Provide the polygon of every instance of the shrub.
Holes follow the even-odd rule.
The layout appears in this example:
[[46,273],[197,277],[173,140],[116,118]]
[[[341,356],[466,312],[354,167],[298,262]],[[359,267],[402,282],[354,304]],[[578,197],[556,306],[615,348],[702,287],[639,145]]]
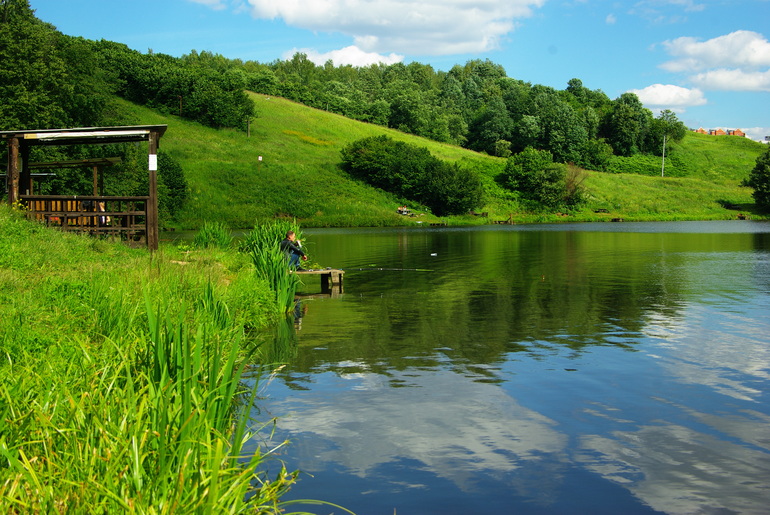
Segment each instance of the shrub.
[[573,165],[566,165],[553,162],[553,155],[548,151],[527,147],[524,151],[509,158],[501,178],[504,186],[519,193],[522,198],[536,205],[548,208],[567,207],[576,205],[582,202],[582,183],[585,178],[585,173],[579,168]]
[[302,235],[296,223],[280,220],[276,220],[262,225],[258,225],[245,236],[240,246],[240,250],[249,254],[254,265],[257,276],[266,281],[275,295],[278,306],[288,312],[294,308],[294,296],[299,283],[298,275],[289,272],[285,253],[278,246],[288,230],[293,230],[296,234],[298,239],[302,240]]
[[757,205],[764,210],[770,210],[770,146],[764,153],[757,158],[755,167],[751,171],[749,178],[747,182],[748,186],[754,188],[753,197]]
[[193,245],[199,248],[218,247],[224,249],[229,248],[232,243],[233,238],[229,230],[225,224],[221,222],[210,222],[206,221],[203,226],[193,238]]
[[437,216],[465,213],[479,204],[483,191],[480,177],[473,171],[462,168],[457,165],[444,162],[431,155],[427,149],[394,140],[384,135],[358,140],[343,148],[341,152],[342,161],[341,165],[350,175],[376,187],[427,206]]

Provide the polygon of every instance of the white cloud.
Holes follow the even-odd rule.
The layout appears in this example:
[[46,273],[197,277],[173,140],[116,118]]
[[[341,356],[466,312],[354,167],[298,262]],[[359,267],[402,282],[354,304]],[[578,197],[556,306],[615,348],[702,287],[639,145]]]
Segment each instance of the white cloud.
[[616,23],[617,19],[615,15],[614,14],[610,14],[606,17],[605,21],[608,25],[612,25]]
[[516,20],[531,16],[533,8],[541,7],[547,0],[512,0],[505,2],[494,0],[427,0],[420,2],[409,0],[315,0],[311,2],[304,0],[247,0],[251,16],[262,19],[282,19],[287,25],[314,31],[325,31],[346,34],[353,38],[355,46],[366,52],[394,52],[416,55],[446,55],[489,51],[499,47],[499,41],[515,28]]
[[738,31],[702,42],[693,37],[682,37],[662,43],[669,54],[677,58],[663,64],[662,68],[672,72],[691,72],[720,67],[748,69],[754,69],[770,67],[770,44],[764,36],[758,33],[749,31]]
[[684,112],[686,108],[696,106],[704,105],[708,102],[700,89],[695,88],[691,89],[674,85],[654,84],[642,89],[638,89],[630,90],[630,92],[635,93],[644,105],[652,110],[659,109],[669,109],[675,112],[680,113]]
[[762,72],[748,72],[737,69],[717,69],[697,74],[689,78],[693,83],[705,89],[714,90],[737,91],[759,91],[770,92],[770,70]]
[[704,41],[691,37],[683,37],[663,42],[663,46],[673,59],[662,64],[661,68],[670,72],[688,74],[687,79],[693,84],[704,90],[747,91],[770,91],[770,42],[761,34],[750,31],[741,30]]
[[748,128],[741,128],[746,134],[748,138],[765,143],[767,142],[766,138],[770,137],[770,127],[750,127]]
[[283,58],[287,60],[291,58],[295,53],[300,52],[306,54],[308,59],[317,65],[322,65],[330,59],[336,66],[345,65],[352,65],[358,67],[363,67],[374,64],[382,63],[388,65],[403,61],[404,56],[392,53],[388,55],[383,55],[370,52],[366,52],[355,46],[349,46],[342,49],[332,51],[324,53],[320,53],[312,49],[293,49],[284,54]]

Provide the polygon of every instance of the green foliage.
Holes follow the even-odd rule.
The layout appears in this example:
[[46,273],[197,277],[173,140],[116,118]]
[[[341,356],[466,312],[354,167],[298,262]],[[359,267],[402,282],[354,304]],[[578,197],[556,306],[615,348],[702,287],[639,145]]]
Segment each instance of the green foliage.
[[456,163],[439,162],[432,172],[424,176],[424,182],[422,186],[419,201],[430,207],[437,216],[465,214],[479,206],[483,193],[483,186],[477,173]]
[[644,108],[637,96],[633,93],[624,93],[613,102],[611,113],[605,121],[603,130],[601,131],[614,150],[615,154],[626,157],[645,152],[648,144],[647,138],[652,124],[652,114],[648,109]]
[[172,220],[183,207],[188,195],[188,185],[181,164],[170,155],[164,151],[158,151],[158,177],[159,181],[163,186],[162,190],[159,186],[159,209],[162,217],[165,212]]
[[758,206],[765,210],[770,210],[770,145],[765,152],[757,158],[756,163],[748,178],[747,185],[754,188],[753,197]]
[[205,221],[201,229],[194,236],[192,242],[195,247],[200,248],[205,248],[214,247],[224,249],[229,248],[232,244],[233,238],[231,233],[225,223],[221,222],[215,222]]
[[118,94],[131,101],[157,109],[168,114],[176,114],[214,128],[228,127],[244,128],[247,120],[254,115],[254,104],[244,91],[248,80],[245,74],[232,70],[233,66],[228,60],[205,52],[177,59],[167,55],[151,53],[144,54],[130,49],[125,45],[102,40],[98,42],[91,42],[92,51],[103,69],[115,70],[117,74]]
[[263,328],[277,313],[267,284],[258,278],[242,253],[209,250],[183,254],[164,246],[156,254],[41,227],[0,205],[0,354],[0,418],[0,508],[3,512],[280,513],[288,506],[280,499],[297,477],[279,465],[268,475],[266,463],[283,443],[264,448],[275,420],[255,421],[250,415],[259,385],[259,363],[245,376],[249,348],[255,345],[245,328]]
[[[232,229],[245,228],[276,218],[296,219],[305,227],[332,227],[410,225],[418,221],[429,222],[435,219],[429,212],[420,216],[420,206],[411,206],[418,217],[401,217],[394,210],[406,200],[349,177],[338,165],[342,147],[361,138],[383,135],[419,147],[427,147],[432,155],[444,161],[455,162],[475,172],[481,179],[484,191],[478,211],[487,211],[492,219],[505,219],[512,212],[517,220],[530,220],[517,194],[496,181],[505,165],[504,160],[352,120],[273,96],[252,95],[263,115],[252,123],[252,138],[235,131],[217,131],[186,121],[175,121],[144,108],[123,102],[122,106],[129,115],[146,123],[173,123],[162,141],[163,149],[183,165],[190,195],[177,219],[180,227],[198,230],[204,220],[222,220]],[[738,187],[753,166],[756,158],[766,147],[749,139],[729,136],[716,137],[688,132],[681,142],[672,144],[666,156],[666,179],[638,190],[624,188],[635,168],[625,165],[637,159],[646,160],[649,176],[660,179],[660,156],[614,157],[608,174],[589,173],[583,185],[587,202],[583,211],[572,210],[570,220],[596,220],[594,209],[607,207],[605,199],[622,190],[630,197],[625,202],[614,202],[613,215],[629,220],[636,216],[659,217],[636,208],[647,203],[647,195],[661,206],[656,211],[680,219],[732,218],[736,214],[714,202],[723,198],[735,204],[752,203],[751,189]],[[464,217],[447,220],[454,224],[483,223],[489,219]],[[688,186],[671,190],[668,178],[686,177]],[[693,202],[688,190],[698,193],[699,202]]]
[[97,125],[105,116],[111,102],[109,96],[113,88],[109,72],[104,71],[95,66],[95,57],[84,40],[65,36],[56,31],[53,27],[36,19],[27,0],[1,0],[0,5],[0,87],[0,130],[16,130],[28,128],[47,128]]
[[500,178],[509,189],[519,192],[522,198],[534,205],[551,209],[561,207],[568,207],[578,205],[582,200],[582,184],[584,177],[577,167],[554,163],[550,152],[538,150],[529,147],[523,151],[510,157]]
[[[731,142],[723,153],[711,152],[712,142],[697,150],[704,143],[688,134],[680,142],[662,126],[671,122],[680,134],[683,127],[673,116],[654,118],[631,93],[611,101],[602,91],[587,89],[579,79],[571,79],[563,91],[507,77],[504,68],[489,61],[473,60],[443,73],[420,63],[363,66],[316,65],[303,54],[270,63],[244,62],[203,51],[177,58],[151,52],[143,54],[117,43],[69,38],[36,19],[26,0],[3,0],[0,33],[3,68],[0,72],[0,126],[15,127],[163,123],[174,125],[164,138],[163,149],[184,168],[185,190],[179,174],[166,182],[163,166],[159,172],[160,222],[198,229],[203,220],[225,219],[230,227],[252,227],[255,221],[288,216],[316,225],[392,225],[407,222],[392,209],[405,198],[345,177],[335,165],[340,148],[360,138],[383,135],[424,148],[443,161],[463,161],[463,167],[479,171],[486,211],[507,214],[518,209],[517,196],[493,181],[502,165],[499,159],[467,153],[458,148],[413,138],[386,127],[439,141],[481,150],[494,157],[532,147],[550,151],[556,161],[593,169],[624,173],[638,168],[643,173],[656,174],[660,166],[652,160],[635,163],[636,156],[659,156],[666,136],[666,176],[693,177],[729,188],[743,179],[759,152],[753,142]],[[146,173],[143,152],[104,150],[103,157],[121,156],[124,162],[105,174],[105,194],[146,194]],[[82,170],[71,170],[41,184],[40,192],[90,194],[90,179]],[[86,152],[33,149],[35,161],[92,157],[101,152]],[[237,131],[207,132],[187,119],[214,127],[243,128],[248,118],[253,136],[261,139],[259,148]],[[286,102],[279,94],[317,108],[345,115],[346,119]],[[443,216],[458,209],[454,200],[430,208]],[[111,91],[156,111],[150,112],[109,96]],[[266,96],[244,93],[244,87],[262,91]],[[438,178],[454,175],[444,169]],[[260,118],[252,118],[258,103]],[[419,188],[406,179],[407,188]],[[363,126],[350,119],[370,122]]]
[[604,139],[589,139],[586,143],[584,158],[584,166],[589,169],[605,172],[610,170],[610,165],[614,156],[612,148]]
[[[179,59],[156,53],[141,54],[116,43],[65,37],[35,18],[26,0],[4,0],[0,33],[3,68],[0,72],[0,123],[10,127],[166,123],[172,127],[163,138],[163,150],[183,167],[187,190],[178,179],[166,184],[163,165],[159,171],[160,222],[198,230],[203,220],[221,220],[238,229],[276,217],[298,217],[306,225],[395,225],[414,221],[395,215],[394,206],[404,202],[404,197],[347,178],[336,165],[341,147],[360,138],[383,135],[423,148],[442,161],[461,161],[464,168],[477,171],[483,190],[484,211],[506,215],[519,209],[518,196],[493,181],[504,164],[493,156],[530,147],[551,151],[555,161],[572,162],[580,167],[623,173],[634,170],[634,164],[608,155],[612,145],[635,152],[634,156],[659,154],[662,149],[661,131],[634,95],[623,95],[612,102],[602,91],[587,89],[579,79],[572,79],[562,91],[507,77],[501,66],[477,59],[443,72],[418,63],[357,67],[314,64],[302,55],[266,64],[228,59],[208,52],[194,52]],[[706,180],[724,190],[722,198],[743,197],[732,189],[746,176],[759,152],[755,143],[738,137],[726,144],[699,139],[688,133],[680,143],[667,138],[666,175]],[[120,156],[124,162],[105,173],[105,194],[146,194],[146,154],[139,149],[115,151],[111,144],[100,151],[33,150],[33,161]],[[91,192],[90,174],[73,169],[41,182],[38,192],[85,194]],[[208,131],[185,117],[218,127],[229,124],[240,129],[253,112],[248,107],[258,105],[260,117],[251,119],[251,133],[261,144],[234,130]],[[473,154],[456,147],[419,139],[373,124],[390,125],[431,139],[484,150],[489,156]],[[618,134],[610,122],[626,110],[629,134]],[[350,118],[344,118],[283,100],[277,93]],[[151,111],[109,96],[114,89],[123,97],[155,109]],[[643,173],[658,174],[659,164],[652,158]],[[266,96],[243,93],[243,87],[261,90]],[[439,215],[459,208],[430,207]],[[17,66],[14,59],[28,60],[36,66]],[[594,192],[586,198],[599,198],[603,192]],[[359,125],[350,119],[371,122]],[[453,175],[445,170],[439,177]]]
[[290,271],[285,253],[281,250],[279,245],[289,230],[294,231],[298,240],[302,241],[302,235],[295,222],[278,220],[269,223],[258,225],[244,237],[239,248],[250,256],[255,267],[258,276],[262,278],[269,284],[276,297],[276,303],[283,308],[285,312],[291,311],[294,307],[296,289],[299,285],[299,277]]
[[[608,169],[607,149],[611,148],[616,156],[660,155],[664,136],[667,141],[680,139],[684,127],[670,111],[655,119],[633,93],[625,93],[611,102],[603,92],[586,88],[580,80],[573,77],[562,91],[509,78],[502,67],[489,61],[473,60],[444,73],[420,63],[360,66],[316,65],[303,53],[267,64],[229,59],[203,50],[178,58],[151,52],[143,54],[118,43],[68,38],[36,19],[25,0],[5,0],[5,22],[0,33],[8,51],[2,56],[4,64],[16,61],[40,63],[37,67],[5,65],[0,77],[0,97],[7,101],[0,105],[0,126],[62,126],[117,121],[108,95],[112,91],[133,102],[148,106],[168,115],[177,115],[211,127],[243,129],[255,113],[255,103],[243,88],[249,88],[267,95],[280,95],[304,104],[437,141],[451,143],[504,158],[529,146],[550,151],[555,161],[603,170]],[[35,85],[26,90],[18,85]]]
[[461,169],[457,164],[443,162],[431,155],[427,148],[421,148],[383,136],[366,138],[353,142],[341,150],[342,166],[352,176],[364,181],[373,186],[426,205],[438,216],[464,213],[478,205],[481,198],[482,188],[480,179],[473,171]]
[[506,186],[510,189],[519,191],[525,189],[528,181],[528,175],[539,171],[553,163],[553,155],[548,151],[535,149],[531,147],[528,147],[521,152],[510,157],[507,161],[501,178]]

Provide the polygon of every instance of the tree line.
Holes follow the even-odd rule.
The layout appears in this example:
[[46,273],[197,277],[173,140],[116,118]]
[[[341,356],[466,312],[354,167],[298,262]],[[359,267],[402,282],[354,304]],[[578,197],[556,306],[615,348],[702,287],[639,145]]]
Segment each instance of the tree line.
[[359,120],[506,158],[529,147],[550,151],[555,161],[604,171],[610,155],[629,156],[639,153],[661,155],[665,133],[669,139],[680,139],[686,130],[671,111],[655,119],[634,93],[624,93],[612,101],[602,90],[591,90],[575,77],[561,90],[508,77],[503,67],[488,60],[472,60],[443,72],[420,62],[361,66],[325,64],[316,66],[304,53],[296,53],[291,59],[262,63],[228,58],[205,51],[193,51],[178,58],[150,51],[142,53],[116,42],[87,40],[60,34],[54,27],[37,19],[27,0],[0,0],[0,56],[3,60],[0,93],[4,101],[0,111],[0,127],[93,125],[110,119],[109,98],[113,94],[168,114],[177,114],[212,127],[243,128],[250,117],[259,116],[245,90],[279,96]]

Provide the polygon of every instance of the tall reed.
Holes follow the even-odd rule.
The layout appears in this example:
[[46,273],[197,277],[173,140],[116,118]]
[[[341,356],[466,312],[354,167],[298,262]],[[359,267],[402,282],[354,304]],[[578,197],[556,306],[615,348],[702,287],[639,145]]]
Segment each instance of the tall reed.
[[87,335],[73,335],[71,340],[61,339],[48,349],[46,360],[24,359],[4,363],[0,381],[0,508],[9,513],[211,513],[279,513],[284,508],[280,498],[295,481],[296,473],[289,473],[282,465],[277,476],[267,478],[264,463],[282,443],[270,449],[261,444],[247,454],[244,447],[272,422],[253,425],[250,415],[259,382],[250,373],[251,388],[243,380],[244,363],[240,358],[242,338],[226,305],[207,286],[189,306],[184,302],[170,310],[171,297],[155,301],[146,294],[145,309],[117,310],[128,307],[115,296],[104,296],[103,305],[93,313],[96,318],[112,312],[103,324],[96,324],[103,336],[99,347]]
[[193,238],[193,245],[199,248],[218,247],[224,249],[228,248],[232,245],[233,239],[232,235],[226,224],[222,222],[215,222],[205,221],[203,225]]
[[300,281],[297,275],[290,272],[286,255],[278,246],[288,230],[293,230],[299,239],[303,237],[295,223],[279,220],[256,226],[253,230],[246,234],[241,244],[240,248],[250,255],[258,274],[267,280],[275,294],[277,304],[282,307],[288,312],[294,308],[294,297]]
[[280,469],[268,471],[268,463],[285,442],[270,443],[275,419],[259,422],[251,418],[262,366],[253,368],[245,378],[243,365],[253,361],[246,331],[255,332],[275,316],[275,304],[266,282],[256,276],[246,255],[212,248],[181,256],[172,248],[161,249],[151,256],[142,250],[96,241],[86,237],[53,231],[21,219],[0,205],[0,393],[0,513],[127,513],[131,514],[242,513],[279,513],[290,505],[280,499],[297,477],[276,461]]

